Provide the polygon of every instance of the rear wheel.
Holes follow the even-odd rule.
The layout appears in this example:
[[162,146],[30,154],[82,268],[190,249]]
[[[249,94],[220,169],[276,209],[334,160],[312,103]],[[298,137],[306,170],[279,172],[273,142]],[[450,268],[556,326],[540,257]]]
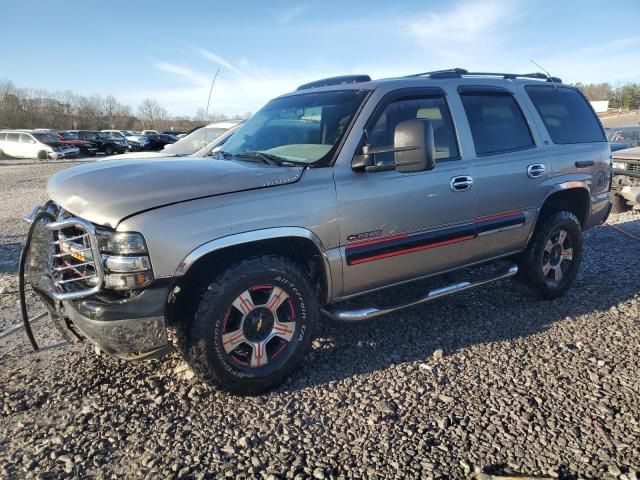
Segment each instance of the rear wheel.
[[564,294],[574,281],[578,271],[581,260],[582,248],[581,224],[573,213],[566,211],[560,211],[545,219],[542,224],[538,226],[531,241],[520,262],[521,275],[527,284],[539,297],[547,299],[555,298]]
[[104,150],[105,154],[108,155],[113,155],[114,151],[112,146],[111,145],[107,145]]
[[310,347],[319,313],[318,305],[314,290],[301,266],[289,259],[275,256],[261,256],[247,259],[229,268],[208,286],[202,294],[199,306],[191,325],[182,329],[179,336],[183,354],[192,368],[204,381],[231,392],[245,394],[255,394],[263,392],[283,382],[302,362]]

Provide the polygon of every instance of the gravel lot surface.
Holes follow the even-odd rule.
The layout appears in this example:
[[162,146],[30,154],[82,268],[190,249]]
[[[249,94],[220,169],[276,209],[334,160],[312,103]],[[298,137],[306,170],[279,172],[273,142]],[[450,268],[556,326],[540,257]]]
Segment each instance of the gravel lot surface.
[[[243,398],[220,393],[200,385],[175,353],[160,361],[127,363],[94,354],[90,348],[65,346],[45,320],[35,326],[35,335],[46,348],[32,354],[22,331],[0,340],[0,478],[210,478],[215,477],[312,478],[461,478],[478,476],[478,472],[516,473],[565,478],[637,478],[640,460],[640,243],[609,227],[598,227],[585,234],[584,263],[576,283],[566,296],[553,302],[538,302],[518,283],[505,281],[358,325],[325,325],[304,368],[285,385],[267,395]],[[0,165],[0,249],[0,289],[15,290],[18,246],[27,228],[19,218],[43,197],[44,180],[67,163]],[[19,321],[16,296],[0,295],[0,330]],[[609,221],[640,237],[640,214],[634,212],[611,217]],[[394,296],[407,296],[416,286],[395,290]]]

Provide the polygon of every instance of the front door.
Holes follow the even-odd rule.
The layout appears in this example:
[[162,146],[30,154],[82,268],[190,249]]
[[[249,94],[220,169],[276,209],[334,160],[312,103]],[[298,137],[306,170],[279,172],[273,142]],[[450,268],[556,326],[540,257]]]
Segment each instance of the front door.
[[[387,285],[423,276],[466,263],[469,257],[467,244],[474,239],[475,198],[472,183],[472,162],[460,158],[453,121],[444,95],[431,89],[398,90],[383,100],[367,125],[364,142],[374,147],[392,146],[395,126],[402,121],[413,119],[429,119],[433,122],[437,164],[433,170],[414,173],[401,173],[394,170],[373,172],[360,172],[349,169],[336,169],[335,178],[339,212],[340,240],[343,256],[344,297]],[[394,153],[375,154],[376,165],[393,165]]]

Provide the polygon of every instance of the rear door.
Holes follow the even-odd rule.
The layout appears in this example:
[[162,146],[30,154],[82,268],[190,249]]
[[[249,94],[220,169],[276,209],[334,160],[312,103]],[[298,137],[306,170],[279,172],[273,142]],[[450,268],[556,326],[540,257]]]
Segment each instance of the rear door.
[[375,147],[392,146],[395,126],[402,121],[416,119],[430,119],[433,124],[437,158],[435,168],[431,171],[401,173],[392,168],[394,161],[394,153],[375,154],[375,165],[389,165],[390,170],[373,172],[353,171],[351,167],[336,169],[335,178],[339,211],[340,243],[343,248],[343,273],[346,296],[434,273],[466,263],[469,256],[468,242],[474,238],[473,219],[475,210],[474,189],[460,185],[456,191],[450,186],[453,178],[471,178],[471,161],[461,157],[455,128],[444,93],[440,89],[428,88],[399,89],[383,98],[369,120],[362,143]]
[[474,261],[515,252],[524,248],[531,228],[536,218],[535,212],[549,190],[545,183],[551,169],[548,157],[537,145],[539,141],[534,125],[530,123],[515,92],[504,87],[465,85],[458,89],[473,140],[474,150],[474,188],[476,192],[476,216],[475,220],[477,239],[473,244]]

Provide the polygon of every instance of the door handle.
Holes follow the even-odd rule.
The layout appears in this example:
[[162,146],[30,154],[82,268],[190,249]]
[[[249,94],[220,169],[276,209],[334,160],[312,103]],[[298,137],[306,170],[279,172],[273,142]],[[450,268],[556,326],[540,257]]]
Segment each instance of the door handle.
[[593,161],[576,161],[575,163],[575,167],[578,168],[585,168],[594,166],[595,162]]
[[527,167],[527,176],[530,178],[538,178],[543,176],[546,172],[546,168],[544,164],[532,164]]
[[450,179],[450,187],[452,191],[457,192],[467,191],[472,187],[473,183],[473,178],[470,176],[457,176]]

